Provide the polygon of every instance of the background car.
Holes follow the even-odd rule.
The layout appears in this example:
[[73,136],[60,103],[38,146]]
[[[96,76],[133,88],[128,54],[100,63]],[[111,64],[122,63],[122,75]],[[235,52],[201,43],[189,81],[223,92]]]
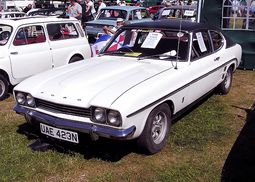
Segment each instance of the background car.
[[38,9],[33,9],[29,10],[26,14],[26,16],[30,16],[43,15],[47,16],[56,15],[61,15],[65,12],[65,8],[36,8]]
[[195,5],[185,5],[181,6],[177,5],[179,6],[172,6],[163,8],[158,11],[153,18],[154,20],[171,19],[181,19],[196,22],[197,20],[197,6]]
[[147,8],[147,9],[152,17],[153,15],[154,17],[154,13],[155,14],[161,9],[165,7],[166,6],[160,5],[154,5],[156,6],[151,6]]
[[78,20],[74,18],[38,17],[34,18],[29,18],[8,20],[6,19],[0,20],[0,96],[0,100],[4,99],[11,85],[15,85],[30,76],[56,67],[80,60],[91,57],[91,50],[84,32]]
[[0,12],[0,19],[11,19],[15,18],[24,17],[25,15],[25,13],[24,12],[20,12],[16,11],[15,12],[11,11],[9,12]]
[[116,22],[117,18],[122,18],[127,24],[132,23],[148,21],[152,20],[148,12],[145,7],[127,6],[107,6],[109,7],[102,8],[93,21],[86,22],[86,27],[85,29],[87,34],[89,38],[89,42],[95,42],[95,40],[98,36],[99,35],[104,34],[103,28],[104,26],[108,26],[112,27],[116,26]]
[[[14,88],[14,94],[17,104],[14,109],[17,113],[25,116],[26,120],[39,128],[41,133],[50,137],[75,143],[79,143],[79,133],[89,133],[92,139],[96,140],[99,136],[113,139],[126,140],[136,139],[138,146],[148,154],[153,154],[160,151],[166,144],[173,119],[179,116],[187,109],[216,88],[219,93],[226,94],[230,91],[233,73],[240,63],[242,51],[240,45],[234,43],[218,29],[204,24],[182,21],[165,21],[160,21],[131,24],[120,28],[119,30],[101,52],[99,57],[92,58],[85,62],[81,62],[70,65],[29,78]],[[180,22],[182,25],[180,30]]]

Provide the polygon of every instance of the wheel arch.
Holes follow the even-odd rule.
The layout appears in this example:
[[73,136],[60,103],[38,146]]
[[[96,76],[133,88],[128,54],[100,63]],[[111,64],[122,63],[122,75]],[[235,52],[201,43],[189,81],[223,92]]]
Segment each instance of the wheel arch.
[[169,106],[171,114],[172,116],[174,113],[174,108],[175,110],[174,103],[172,100],[167,100],[165,101],[164,102],[159,104],[159,105],[165,103]]
[[8,73],[2,69],[0,69],[0,75],[2,75],[7,78],[8,83],[10,86],[10,79]]
[[72,55],[69,60],[70,61],[73,57],[77,57],[76,56],[81,58],[84,59],[83,55],[79,53],[75,53],[77,54]]
[[232,70],[233,71],[237,70],[235,69],[237,68],[235,63],[231,63],[229,67],[228,66],[228,70],[230,67]]
[[69,58],[68,57],[67,64],[70,64],[70,61],[73,59],[71,58],[78,57],[82,59],[84,59],[84,56],[80,53],[74,53],[76,54],[72,54]]

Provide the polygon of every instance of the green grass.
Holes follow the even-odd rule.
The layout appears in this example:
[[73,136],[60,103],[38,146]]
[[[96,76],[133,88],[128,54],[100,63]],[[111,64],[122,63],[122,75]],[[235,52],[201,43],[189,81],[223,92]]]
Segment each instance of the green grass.
[[[124,141],[119,143],[123,145],[115,144],[103,145],[97,143],[95,148],[94,144],[86,144],[83,149],[86,152],[74,151],[68,154],[50,150],[46,152],[34,152],[28,146],[36,140],[28,138],[26,135],[17,132],[20,126],[25,123],[25,119],[11,111],[15,101],[11,98],[0,103],[0,181],[89,181],[93,182],[118,181],[158,182],[167,181],[188,182],[197,181],[219,181],[223,164],[245,121],[246,115],[245,111],[236,107],[244,108],[248,108],[254,103],[255,87],[255,72],[245,71],[238,70],[234,78],[233,87],[230,93],[226,96],[213,95],[173,125],[167,145],[161,152],[151,156],[145,156],[134,151],[126,152],[121,151],[119,147],[127,145]],[[120,154],[123,155],[115,163],[108,160],[104,160],[103,156]]]

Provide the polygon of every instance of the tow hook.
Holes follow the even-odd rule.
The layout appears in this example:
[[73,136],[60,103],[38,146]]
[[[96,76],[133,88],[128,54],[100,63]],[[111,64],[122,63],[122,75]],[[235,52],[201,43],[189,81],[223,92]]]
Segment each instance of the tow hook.
[[97,126],[93,125],[91,128],[90,132],[90,136],[93,141],[95,141],[99,139],[99,138],[98,134],[95,133],[97,129]]

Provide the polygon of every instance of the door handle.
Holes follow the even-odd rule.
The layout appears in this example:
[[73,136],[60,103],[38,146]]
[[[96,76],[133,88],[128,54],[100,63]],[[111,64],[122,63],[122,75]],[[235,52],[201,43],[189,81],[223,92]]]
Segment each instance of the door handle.
[[10,54],[15,55],[19,54],[17,53],[19,52],[10,52]]
[[218,57],[213,60],[215,61],[219,61],[220,59],[220,57]]

